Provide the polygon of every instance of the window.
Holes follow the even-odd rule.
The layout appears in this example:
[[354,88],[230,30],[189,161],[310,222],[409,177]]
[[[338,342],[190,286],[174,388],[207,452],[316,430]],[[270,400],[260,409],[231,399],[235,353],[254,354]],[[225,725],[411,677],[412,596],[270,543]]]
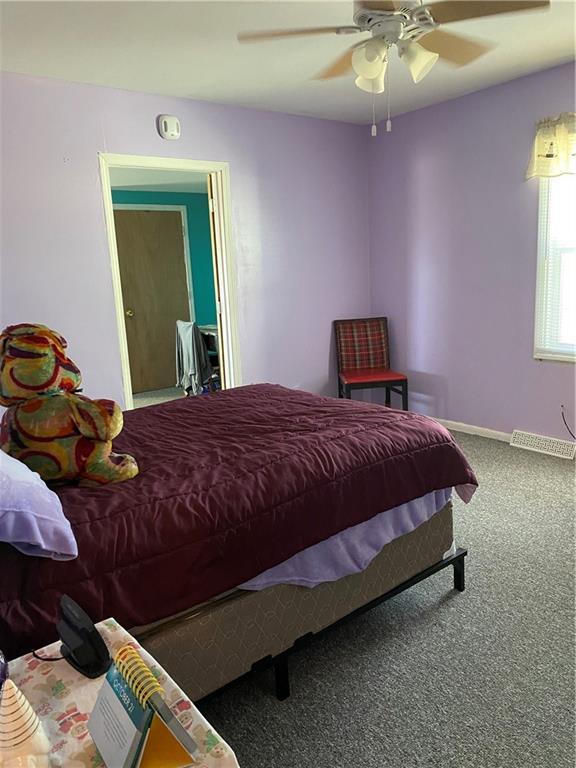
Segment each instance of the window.
[[556,177],[540,178],[539,234],[536,300],[534,357],[540,359],[576,361],[576,174],[567,174]]

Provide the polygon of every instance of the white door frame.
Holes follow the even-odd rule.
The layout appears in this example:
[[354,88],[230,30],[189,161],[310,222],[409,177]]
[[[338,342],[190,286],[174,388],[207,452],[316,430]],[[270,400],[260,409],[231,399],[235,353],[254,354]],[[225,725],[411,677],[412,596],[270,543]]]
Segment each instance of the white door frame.
[[193,280],[191,270],[191,259],[190,244],[187,220],[187,209],[185,205],[179,205],[169,204],[165,205],[159,204],[150,204],[140,203],[136,204],[128,203],[113,203],[114,210],[166,211],[176,211],[180,213],[181,218],[184,248],[184,256],[189,305],[190,317],[191,321],[195,321],[196,317],[194,300],[193,285]]
[[223,357],[225,376],[222,386],[226,388],[239,386],[241,382],[240,356],[238,338],[237,290],[235,262],[231,234],[230,165],[226,162],[204,161],[160,157],[99,153],[99,159],[105,218],[111,264],[112,282],[115,305],[125,405],[126,409],[133,409],[133,401],[120,275],[114,219],[114,209],[110,171],[114,168],[135,168],[145,170],[151,169],[185,173],[217,173],[222,183],[223,195],[218,214],[226,246],[224,253],[215,253],[218,264],[221,302],[218,308],[222,330],[221,353]]

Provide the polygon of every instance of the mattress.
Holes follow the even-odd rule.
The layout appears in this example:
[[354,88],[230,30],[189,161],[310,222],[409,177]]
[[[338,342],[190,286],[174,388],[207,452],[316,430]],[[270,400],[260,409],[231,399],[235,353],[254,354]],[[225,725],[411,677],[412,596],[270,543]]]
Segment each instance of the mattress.
[[312,588],[322,583],[334,581],[365,570],[386,545],[403,535],[412,531],[443,509],[453,494],[451,488],[435,491],[376,515],[369,520],[346,529],[302,551],[241,585],[239,589],[259,591],[280,584],[289,584]]
[[65,563],[24,556],[7,545],[0,547],[0,644],[9,658],[55,639],[54,625],[59,613],[58,603],[62,592],[71,595],[96,622],[111,615],[126,627],[145,624],[177,613],[231,589],[342,530],[365,521],[379,513],[437,489],[476,483],[472,469],[446,429],[430,418],[367,403],[329,398],[272,385],[253,385],[196,398],[187,398],[126,413],[124,430],[113,446],[136,456],[141,474],[128,482],[96,488],[66,487],[58,492],[79,544],[79,558]]

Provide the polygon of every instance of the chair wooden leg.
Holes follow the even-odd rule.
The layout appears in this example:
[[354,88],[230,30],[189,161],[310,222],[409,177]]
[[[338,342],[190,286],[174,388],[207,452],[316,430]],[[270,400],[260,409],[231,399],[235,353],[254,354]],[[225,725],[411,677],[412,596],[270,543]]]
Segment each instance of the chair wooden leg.
[[391,394],[389,386],[385,386],[385,405],[390,408],[391,402]]
[[347,399],[351,399],[351,389],[349,385],[344,385],[344,397]]
[[408,410],[408,382],[403,380],[402,385],[402,409],[406,411]]

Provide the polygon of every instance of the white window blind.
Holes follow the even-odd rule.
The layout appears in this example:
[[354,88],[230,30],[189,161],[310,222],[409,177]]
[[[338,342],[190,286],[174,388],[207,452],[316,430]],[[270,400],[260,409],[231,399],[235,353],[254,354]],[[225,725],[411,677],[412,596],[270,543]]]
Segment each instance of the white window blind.
[[566,174],[561,176],[540,179],[538,266],[536,298],[534,358],[541,359],[576,361],[576,174]]

